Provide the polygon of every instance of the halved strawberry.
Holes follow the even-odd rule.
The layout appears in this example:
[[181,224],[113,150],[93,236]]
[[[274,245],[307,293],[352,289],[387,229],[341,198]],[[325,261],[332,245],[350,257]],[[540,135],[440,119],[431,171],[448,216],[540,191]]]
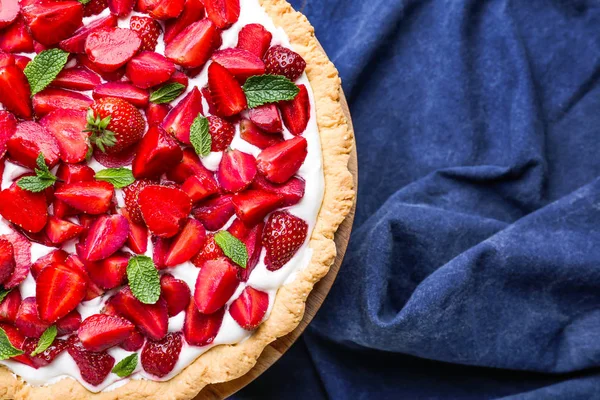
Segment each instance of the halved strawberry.
[[240,0],[205,0],[204,3],[206,11],[208,17],[218,28],[223,29],[229,28],[232,25],[239,19],[240,13]]
[[254,54],[242,49],[232,48],[228,48],[215,52],[212,57],[212,60],[226,68],[240,83],[244,83],[249,77],[257,75],[263,75],[265,72],[265,64],[259,57]]
[[187,194],[179,189],[173,187],[153,186],[148,186],[141,191],[138,196],[139,200],[140,208],[143,218],[151,232],[159,237],[168,238],[175,236],[181,229],[185,221],[191,210],[191,201]]
[[235,218],[227,229],[227,231],[240,240],[243,241],[251,230],[251,228],[247,227],[242,221],[237,218]]
[[0,322],[4,322],[15,323],[16,317],[22,301],[21,295],[19,289],[15,290],[11,290],[9,293],[0,304]]
[[12,112],[22,119],[31,119],[32,115],[32,110],[30,94],[30,87],[26,77],[21,69],[14,65],[11,65],[0,68],[0,101],[7,110]]
[[176,315],[185,310],[190,302],[191,296],[191,292],[187,284],[183,281],[175,278],[169,274],[165,274],[161,276],[161,292],[167,304],[169,315],[171,317]]
[[183,183],[188,177],[195,175],[208,175],[212,174],[201,162],[198,156],[192,148],[186,148],[183,152],[182,162],[167,172],[167,178],[172,181],[179,183]]
[[109,16],[96,20],[89,24],[83,26],[76,31],[75,31],[73,35],[67,39],[61,41],[59,45],[60,48],[70,53],[85,54],[85,42],[90,33],[96,30],[107,28],[116,27],[118,19],[115,15],[110,14]]
[[13,114],[7,111],[0,111],[0,158],[4,157],[7,151],[7,144],[11,137],[15,134],[17,127],[17,121]]
[[264,227],[264,223],[260,223],[253,227],[243,240],[248,253],[248,259],[246,269],[239,269],[238,274],[239,279],[244,282],[248,280],[252,271],[253,271],[259,261],[262,248],[262,238]]
[[89,182],[76,182],[62,185],[61,187],[56,189],[54,194],[57,199],[78,210],[85,213],[95,215],[106,213],[110,208],[114,193],[114,188],[112,184],[102,181],[93,181]]
[[281,195],[283,199],[281,207],[286,207],[294,205],[300,202],[300,201],[304,196],[306,182],[301,178],[297,177],[293,177],[285,183],[280,185],[272,183],[265,179],[262,175],[258,174],[251,187],[253,189],[257,189]]
[[149,103],[145,109],[145,113],[147,122],[150,128],[152,126],[157,126],[161,125],[172,108],[169,104],[163,104]]
[[84,300],[87,301],[91,300],[103,295],[105,291],[97,285],[90,279],[86,269],[83,262],[78,254],[82,254],[84,248],[82,244],[77,244],[76,247],[77,254],[71,254],[67,258],[64,263],[68,267],[79,271],[85,276],[87,284],[87,288]]
[[0,192],[0,215],[9,221],[20,227],[27,232],[40,232],[44,227],[48,218],[46,197],[43,192],[35,193],[24,190],[19,187],[15,183],[10,187]]
[[34,49],[33,38],[22,17],[18,17],[14,23],[0,32],[0,50],[13,53],[24,52],[33,52]]
[[192,211],[192,215],[197,219],[203,223],[207,230],[212,231],[218,230],[224,226],[235,213],[231,195],[223,195],[216,198],[205,201],[195,206]]
[[206,237],[206,230],[200,221],[189,218],[181,231],[173,240],[168,251],[165,256],[164,264],[168,267],[173,267],[188,261],[193,257],[200,252],[205,241]]
[[[27,65],[31,60],[29,57],[21,55],[14,55],[15,60],[15,64],[17,67],[23,71]],[[1,38],[1,34],[0,36]]]
[[56,322],[57,331],[57,335],[61,336],[73,333],[80,327],[81,323],[81,316],[79,312],[75,309],[65,316]]
[[220,117],[212,115],[208,117],[209,126],[209,130],[211,137],[211,151],[218,152],[226,150],[231,144],[235,135],[235,126],[230,122]]
[[36,54],[38,54],[44,51],[49,49],[49,47],[40,43],[36,41],[34,41],[34,50]]
[[40,319],[38,312],[38,306],[35,297],[28,297],[22,301],[18,310],[15,321],[15,325],[26,337],[39,338],[43,333],[51,324]]
[[219,191],[219,186],[212,173],[202,174],[190,176],[182,185],[181,189],[189,196],[193,203],[196,203],[218,193]]
[[56,250],[40,258],[33,263],[31,267],[31,273],[35,280],[36,279],[40,271],[46,267],[54,263],[64,263],[69,254],[62,250]]
[[125,286],[108,301],[113,306],[118,313],[135,324],[140,331],[151,340],[160,340],[166,336],[168,329],[168,312],[166,302],[161,298],[156,304],[144,304],[134,297],[129,287]]
[[176,18],[181,14],[184,8],[185,0],[154,0],[151,5],[146,11],[153,17],[159,20],[166,20]]
[[84,67],[78,66],[62,70],[51,84],[54,87],[82,91],[91,90],[96,86],[101,84],[101,79],[99,75],[92,71]]
[[186,0],[182,13],[180,14],[178,18],[166,22],[164,39],[165,43],[169,43],[171,41],[183,30],[192,23],[201,19],[204,15],[204,7],[201,0]]
[[145,344],[145,339],[141,332],[136,328],[129,336],[128,338],[123,341],[120,345],[120,347],[127,351],[137,351]]
[[304,243],[307,235],[308,225],[304,220],[289,213],[284,211],[279,211],[272,214],[266,222],[263,238],[263,245],[266,249],[265,264],[269,270],[274,271],[279,269],[285,265],[296,253]]
[[212,314],[224,306],[234,293],[239,284],[237,276],[237,267],[228,259],[223,257],[216,260],[212,260],[206,261],[200,269],[195,286],[194,300],[199,312],[205,314]]
[[272,38],[272,34],[268,31],[260,24],[248,24],[241,29],[238,35],[238,42],[236,47],[250,52],[251,53],[262,59],[269,48]]
[[16,131],[7,143],[8,153],[11,159],[15,162],[31,169],[37,168],[36,160],[41,152],[44,155],[45,161],[49,168],[53,168],[59,161],[60,149],[54,136],[43,126],[34,122],[26,121],[17,125]]
[[129,224],[126,218],[118,214],[112,215],[101,215],[91,226],[87,234],[84,244],[84,251],[82,256],[85,261],[97,261],[106,259],[112,255],[124,245],[128,237],[129,229]]
[[50,241],[55,244],[61,244],[80,235],[85,229],[79,225],[73,223],[69,221],[62,220],[54,216],[49,216],[48,222],[46,226],[45,231]]
[[130,255],[123,252],[116,252],[116,253],[100,261],[84,261],[85,267],[91,280],[100,287],[104,289],[113,289],[123,284],[126,279],[126,273]]
[[91,0],[90,2],[84,5],[84,17],[88,17],[102,13],[108,6],[108,4],[107,0]]
[[81,93],[63,89],[55,88],[47,88],[42,91],[34,95],[32,101],[34,110],[37,116],[41,117],[51,112],[59,109],[80,110],[87,110],[93,103],[92,99]]
[[80,371],[83,380],[92,385],[96,386],[102,383],[110,373],[113,368],[115,363],[115,359],[105,351],[100,353],[87,351],[76,336],[71,336],[68,340],[68,345],[67,350],[77,365]]
[[187,90],[188,84],[189,84],[189,80],[188,76],[184,73],[178,70],[177,69],[165,84],[176,83],[178,83],[184,86],[184,90]]
[[[0,239],[0,284],[7,280],[13,274],[16,265],[14,251],[12,243],[5,239]],[[204,240],[204,234],[203,236],[203,242]]]
[[140,224],[133,221],[126,209],[120,209],[121,214],[127,218],[129,222],[130,230],[126,244],[134,253],[139,254],[143,254],[147,251],[148,241],[148,230],[144,223]]
[[248,190],[234,195],[232,201],[236,214],[247,226],[254,226],[263,220],[268,214],[281,206],[283,199],[281,195],[260,190]]
[[59,148],[60,158],[67,163],[78,163],[84,160],[89,149],[88,138],[88,134],[84,131],[86,127],[86,115],[85,111],[81,111],[60,109],[52,112],[43,117],[40,121],[40,125],[46,128],[55,138]]
[[219,247],[214,238],[214,233],[209,233],[206,238],[203,248],[191,261],[196,267],[201,268],[206,261],[211,260],[215,260],[220,257],[225,256],[220,246]]
[[166,45],[165,56],[175,63],[186,68],[198,68],[203,66],[209,59],[214,48],[214,45],[220,36],[220,33],[212,22],[208,19],[204,19],[191,24],[184,29],[177,35]]
[[141,363],[144,370],[148,373],[158,377],[164,377],[172,371],[179,358],[183,342],[181,333],[178,332],[174,333],[170,333],[163,339],[157,342],[151,341],[146,342],[141,354]]
[[202,97],[198,89],[195,87],[192,91],[173,108],[166,117],[161,125],[163,129],[176,138],[181,142],[185,144],[190,144],[190,128],[194,120],[199,114],[203,114]]
[[260,325],[268,309],[269,303],[269,295],[266,293],[247,286],[241,294],[230,306],[230,313],[234,320],[245,330],[254,330]]
[[93,153],[93,158],[99,163],[103,166],[107,168],[117,168],[127,166],[131,164],[134,158],[136,153],[137,146],[135,144],[127,148],[118,152],[112,153],[105,153],[100,150],[96,148]]
[[40,2],[24,7],[22,11],[34,39],[44,45],[48,46],[56,44],[69,37],[81,26],[83,17],[83,6],[77,1],[71,0],[56,2]]
[[149,51],[144,51],[133,57],[127,64],[126,71],[126,75],[133,84],[140,88],[147,89],[161,84],[167,81],[175,71],[175,65],[161,54]]
[[36,288],[36,298],[40,317],[44,322],[53,323],[65,316],[75,309],[79,303],[83,300],[86,294],[86,289],[87,277],[80,271],[76,269],[68,267],[62,264],[52,264],[41,271],[38,276]]
[[133,161],[132,166],[133,175],[138,179],[149,178],[158,178],[165,172],[176,165],[182,160],[183,154],[182,150],[175,140],[168,135],[163,129],[157,126],[152,126],[140,142],[137,153]]
[[135,0],[108,0],[108,5],[110,9],[111,13],[115,14],[119,16],[124,17],[131,13],[133,9],[136,2]]
[[0,51],[0,67],[10,66],[14,66],[15,64],[15,58],[13,54],[7,53]]
[[123,77],[125,73],[125,68],[124,66],[114,71],[108,72],[103,70],[97,65],[90,60],[87,55],[83,54],[77,54],[77,60],[79,64],[97,73],[105,80],[111,82],[116,81],[120,81]]
[[[5,323],[0,323],[0,327],[6,334],[11,345],[17,349],[21,350],[25,350],[25,345],[27,340],[19,330],[13,326]],[[23,354],[12,358],[12,360],[20,362],[33,368],[37,368],[31,357],[27,354]]]
[[130,20],[130,29],[138,34],[142,42],[140,49],[140,51],[154,51],[158,42],[158,39],[162,31],[162,28],[160,24],[152,18],[148,17],[132,16]]
[[124,193],[125,208],[126,208],[128,214],[127,216],[130,220],[136,224],[145,224],[139,207],[139,202],[138,197],[141,190],[147,186],[156,185],[156,182],[149,180],[143,180],[137,180],[132,184],[128,186],[123,189]]
[[280,45],[277,45],[270,48],[267,52],[264,57],[266,68],[266,72],[269,74],[278,75],[282,75],[295,82],[303,73],[306,67],[306,62],[299,54],[287,48]]
[[21,234],[15,231],[13,233],[0,236],[0,238],[10,241],[13,247],[15,258],[15,269],[8,281],[4,282],[3,287],[6,289],[11,289],[19,285],[26,278],[29,273],[31,265],[31,244],[29,240]]
[[153,260],[157,269],[161,270],[166,268],[165,263],[166,255],[170,247],[171,241],[170,239],[154,236],[152,237],[153,249]]
[[128,338],[135,329],[135,326],[130,322],[122,317],[103,314],[94,314],[84,320],[81,325],[78,331],[78,337],[85,349],[94,352],[100,352],[108,349],[121,343]]
[[0,29],[7,27],[15,21],[19,13],[20,9],[18,0],[4,0],[2,6],[0,9]]
[[260,173],[266,177],[270,181],[274,183],[281,184],[289,180],[298,170],[306,158],[307,154],[307,142],[305,138],[299,136],[294,138],[272,146],[262,151],[257,158],[257,167]]
[[283,134],[268,134],[264,132],[259,128],[251,121],[247,119],[243,119],[240,123],[240,135],[242,139],[255,146],[261,149],[264,149],[271,146],[283,142]]
[[122,28],[105,28],[93,32],[87,36],[85,47],[85,51],[90,61],[103,71],[108,72],[116,71],[123,66],[137,53],[141,46],[142,42],[138,35],[134,32],[128,29]]
[[215,105],[217,115],[225,117],[236,115],[247,108],[247,100],[244,92],[235,78],[226,68],[217,63],[211,63],[208,69],[208,84],[212,100]]
[[186,310],[183,332],[187,343],[194,346],[204,346],[212,343],[217,335],[221,326],[225,311],[224,307],[212,314],[203,314],[199,312],[195,304],[195,302],[191,301]]
[[267,104],[251,109],[249,112],[249,117],[251,121],[255,124],[261,129],[266,132],[274,134],[281,133],[283,129],[282,121],[277,107],[273,104]]
[[212,99],[208,85],[204,86],[201,90],[201,92],[205,99],[208,105],[208,112],[212,115],[216,115],[217,110],[215,105]]
[[[59,339],[55,339],[49,347],[41,353],[35,356],[27,356],[31,362],[31,366],[35,368],[40,368],[48,365],[53,362],[55,358],[63,352],[68,346],[66,340]],[[26,354],[30,354],[37,348],[39,340],[34,338],[29,338],[24,341],[23,350]],[[24,357],[24,355],[19,357]]]
[[66,183],[70,183],[92,181],[95,179],[95,172],[92,168],[87,165],[83,164],[61,164],[58,169],[56,175],[63,182],[59,182],[56,184]]
[[306,129],[308,122],[310,119],[310,102],[308,92],[304,85],[298,85],[300,92],[293,100],[289,101],[280,102],[279,105],[283,119],[285,125],[291,133],[297,136],[302,135]]
[[126,82],[109,82],[95,86],[92,95],[95,100],[103,99],[108,97],[119,98],[126,101],[139,108],[143,108],[149,105],[149,94],[148,90],[142,89]]
[[226,150],[223,154],[217,173],[217,178],[222,189],[228,192],[233,193],[241,192],[250,186],[257,173],[256,160],[251,154],[244,153],[238,150]]

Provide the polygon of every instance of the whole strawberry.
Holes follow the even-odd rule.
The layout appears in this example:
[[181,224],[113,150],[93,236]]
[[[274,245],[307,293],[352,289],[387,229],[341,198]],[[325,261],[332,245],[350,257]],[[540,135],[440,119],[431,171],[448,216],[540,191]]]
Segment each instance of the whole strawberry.
[[293,81],[297,80],[303,73],[306,67],[306,62],[298,53],[279,45],[277,45],[270,48],[267,52],[264,58],[267,74],[282,75]]
[[137,180],[132,184],[128,186],[123,189],[124,194],[125,206],[130,218],[132,222],[139,224],[145,224],[140,210],[139,205],[138,197],[141,190],[148,186],[155,185],[157,184],[150,180],[143,179],[141,180]]
[[278,211],[271,214],[265,225],[262,241],[266,250],[265,263],[268,270],[274,271],[279,269],[285,265],[296,253],[305,241],[307,234],[308,226],[305,221],[287,212]]
[[172,371],[179,358],[183,342],[182,339],[182,335],[179,331],[175,333],[170,333],[161,340],[156,342],[152,341],[147,341],[141,353],[141,363],[143,368],[146,372],[158,377],[163,377]]
[[233,139],[235,134],[235,130],[234,125],[227,121],[217,116],[208,116],[209,126],[209,130],[212,140],[211,151],[216,152],[223,151],[227,149],[231,143]]
[[140,51],[154,51],[156,47],[159,37],[162,31],[160,24],[155,20],[153,18],[147,17],[132,16],[130,22],[130,29],[138,34],[142,42],[140,49]]
[[108,0],[91,0],[90,2],[84,5],[84,17],[87,17],[99,14],[108,7]]
[[130,103],[121,99],[108,97],[99,100],[94,103],[88,111],[87,118],[87,132],[91,132],[90,142],[98,147],[103,152],[110,154],[117,153],[131,146],[139,141],[144,134],[146,125],[143,117],[140,111]]

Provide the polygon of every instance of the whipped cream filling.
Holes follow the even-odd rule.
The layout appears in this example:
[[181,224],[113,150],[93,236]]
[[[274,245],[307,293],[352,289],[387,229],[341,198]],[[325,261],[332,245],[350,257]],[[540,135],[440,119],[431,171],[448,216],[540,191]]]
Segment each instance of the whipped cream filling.
[[[304,136],[308,143],[308,156],[297,174],[306,181],[305,195],[299,203],[286,209],[291,213],[305,220],[309,225],[307,240],[297,253],[284,267],[277,271],[268,271],[264,262],[265,248],[261,254],[260,261],[250,275],[248,282],[241,283],[227,304],[231,304],[247,286],[267,292],[269,296],[269,309],[264,319],[269,317],[277,291],[281,286],[294,280],[298,272],[307,267],[312,257],[312,250],[308,245],[323,200],[324,186],[321,146],[317,123],[314,99],[307,76],[303,74],[297,83],[303,84],[308,88],[311,106],[311,116]],[[67,351],[62,352],[50,365],[36,369],[8,359],[0,362],[29,384],[38,386],[49,385],[63,379],[75,379],[91,392],[110,391],[124,385],[131,379],[145,379],[159,381],[170,380],[212,347],[223,344],[235,344],[245,340],[253,334],[241,328],[227,310],[220,329],[213,343],[204,347],[191,346],[184,342],[179,359],[171,373],[163,378],[158,378],[145,372],[139,362],[135,371],[128,378],[121,378],[112,373],[99,386],[92,386],[83,380],[76,364]],[[260,23],[274,35],[271,45],[281,45],[292,48],[284,30],[276,26],[257,0],[241,0],[240,18],[233,26],[222,33],[222,49],[236,46],[239,31],[247,24]],[[193,295],[199,270],[190,261],[164,271],[186,282]],[[77,308],[83,319],[100,312],[107,301],[117,290],[111,290],[100,297],[80,304]],[[15,179],[28,170],[6,160],[1,189],[9,187]],[[238,125],[231,147],[256,156],[260,153],[260,149],[241,139]],[[171,104],[174,105],[195,87],[202,88],[207,85],[207,70],[210,60],[198,76],[189,79],[188,91]],[[36,284],[31,273],[19,287],[23,298],[35,296]],[[56,249],[32,242],[32,263]],[[169,319],[168,332],[182,331],[185,315],[185,311]],[[212,171],[217,171],[222,153],[213,153],[202,159],[203,164]],[[117,346],[107,350],[115,359],[115,364],[132,353]],[[12,232],[9,223],[0,217],[0,234]],[[109,14],[108,8],[101,14],[83,19],[86,25]],[[129,28],[129,18],[134,15],[145,15],[133,12],[129,17],[119,19],[118,26]],[[105,168],[92,158],[88,165],[97,171]],[[116,190],[116,196],[119,206],[124,206],[122,190]],[[155,51],[164,55],[164,44],[161,36]],[[71,253],[75,253],[74,242],[65,244],[62,248]],[[152,243],[150,239],[146,255],[152,257]],[[284,138],[289,139],[294,136],[284,127]],[[209,106],[203,98],[205,114]],[[234,216],[222,230],[233,222]],[[91,97],[91,92],[86,93]]]

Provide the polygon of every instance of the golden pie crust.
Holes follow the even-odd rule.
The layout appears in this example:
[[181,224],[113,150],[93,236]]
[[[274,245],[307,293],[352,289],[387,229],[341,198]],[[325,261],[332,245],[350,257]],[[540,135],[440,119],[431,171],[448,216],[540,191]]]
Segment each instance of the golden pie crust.
[[326,275],[334,261],[336,253],[334,234],[351,209],[354,199],[353,178],[348,169],[349,156],[354,142],[340,103],[341,82],[337,70],[320,47],[314,35],[314,30],[305,16],[294,10],[286,0],[258,0],[276,25],[283,28],[289,37],[293,47],[307,62],[306,70],[314,95],[318,125],[322,146],[325,187],[323,203],[309,244],[314,252],[309,266],[299,273],[295,280],[279,289],[270,316],[248,340],[235,345],[219,345],[205,353],[173,379],[163,382],[144,380],[133,380],[113,391],[93,394],[73,379],[64,379],[50,386],[38,387],[28,385],[4,367],[0,367],[0,399],[57,399],[61,400],[90,399],[97,400],[160,399],[187,400],[192,399],[208,384],[230,381],[247,373],[254,365],[265,347],[272,342],[294,330],[303,318],[306,300],[314,285]]

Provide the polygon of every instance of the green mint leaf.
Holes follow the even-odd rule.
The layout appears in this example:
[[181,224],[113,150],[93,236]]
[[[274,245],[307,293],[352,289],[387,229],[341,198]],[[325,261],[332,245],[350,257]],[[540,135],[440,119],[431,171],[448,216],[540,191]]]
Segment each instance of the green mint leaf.
[[208,119],[202,115],[198,115],[193,122],[190,128],[190,140],[196,152],[199,156],[204,157],[210,154],[211,150],[212,143],[212,139],[209,130],[209,126]]
[[228,232],[226,231],[221,231],[216,234],[214,238],[216,242],[223,251],[225,255],[242,268],[246,268],[247,265],[248,255],[247,249],[244,243]]
[[127,268],[127,274],[129,285],[134,296],[143,303],[148,304],[154,304],[158,301],[161,292],[160,283],[160,278],[157,270],[151,258],[146,256],[134,256],[129,261]]
[[57,48],[47,50],[43,51],[37,55],[35,57],[31,62],[29,62],[24,70],[24,72],[29,82],[32,96],[38,93],[47,87],[56,77],[64,67],[66,65],[69,53]]
[[36,163],[40,171],[50,174],[50,170],[49,169],[45,162],[45,157],[42,152],[37,156]]
[[155,91],[150,95],[150,101],[156,104],[168,103],[180,96],[185,89],[185,86],[179,83],[171,83],[165,85],[161,87]]
[[133,353],[118,362],[112,370],[112,372],[116,374],[120,377],[123,378],[131,375],[136,368],[138,363],[138,353]]
[[86,5],[92,1],[90,0],[78,0],[82,5]]
[[276,75],[262,75],[250,77],[243,86],[248,104],[248,108],[254,108],[265,104],[291,100],[295,98],[299,92],[299,88],[294,83],[284,76]]
[[41,192],[52,186],[55,182],[55,179],[45,179],[38,176],[28,176],[20,179],[17,184],[21,189],[32,192],[36,193]]
[[12,290],[13,289],[5,289],[0,287],[0,304]]
[[108,182],[112,184],[116,188],[123,188],[131,184],[135,181],[131,170],[126,168],[108,168],[110,169],[99,170],[95,175],[95,179]]
[[11,343],[5,331],[0,327],[0,360],[5,360],[23,354],[23,351],[15,348]]
[[55,325],[53,325],[46,329],[40,338],[36,347],[30,356],[35,356],[43,352],[49,348],[52,344],[57,335],[57,329]]

